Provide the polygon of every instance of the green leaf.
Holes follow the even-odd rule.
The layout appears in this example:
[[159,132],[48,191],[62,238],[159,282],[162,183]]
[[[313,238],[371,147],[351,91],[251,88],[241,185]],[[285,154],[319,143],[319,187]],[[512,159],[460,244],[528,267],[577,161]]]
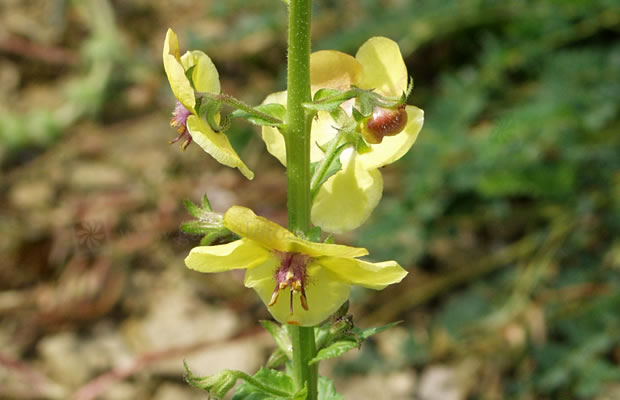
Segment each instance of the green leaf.
[[[317,182],[316,188],[318,193],[318,188],[332,176],[336,173],[342,169],[342,165],[339,159],[339,155],[336,155],[331,162],[321,180]],[[311,170],[311,176],[314,176],[315,172],[316,172],[317,168],[321,162],[319,161],[311,164],[310,168]],[[339,154],[347,145],[343,145],[338,153]]]
[[352,328],[351,333],[346,334],[320,350],[314,358],[310,360],[309,364],[311,365],[323,360],[337,357],[355,348],[357,348],[367,339],[371,336],[393,327],[400,323],[402,321],[398,321],[384,326],[364,329],[356,328]]
[[383,326],[363,329],[357,328],[353,328],[354,333],[358,335],[360,339],[365,340],[374,335],[389,329],[400,324],[403,321],[397,321]]
[[279,367],[283,365],[288,361],[290,360],[289,356],[281,349],[276,347],[276,351],[272,352],[267,361],[265,365],[266,365],[267,368],[275,368]]
[[292,358],[292,345],[286,329],[285,327],[278,324],[272,321],[266,320],[261,320],[260,322],[263,327],[271,334],[279,349],[285,353],[289,359]]
[[333,89],[324,88],[319,90],[315,95],[312,103],[304,103],[303,105],[306,109],[314,111],[332,111],[337,109],[344,102],[356,96],[356,91],[351,90],[343,92]]
[[222,399],[235,384],[238,379],[245,381],[238,388],[232,400],[304,400],[307,396],[307,391],[305,387],[299,391],[295,391],[295,386],[291,377],[279,371],[263,368],[261,368],[253,377],[241,371],[233,370],[224,370],[213,375],[202,377],[194,376],[186,363],[184,363],[186,371],[186,381],[192,386],[206,391],[211,395],[218,399]]
[[[282,105],[277,103],[261,104],[253,108],[254,112],[238,109],[232,112],[231,116],[235,118],[241,118],[246,119],[250,122],[257,125],[276,126],[283,126],[286,118],[286,108]],[[273,121],[275,120],[280,121],[280,122]]]
[[358,343],[355,339],[343,338],[320,350],[314,358],[309,361],[309,364],[312,365],[326,359],[336,358],[345,353],[355,348],[358,348]]
[[333,381],[327,378],[320,376],[318,383],[318,400],[344,400],[344,396],[336,392]]
[[206,391],[217,398],[223,398],[234,385],[239,378],[239,374],[244,374],[237,371],[227,370],[223,370],[213,375],[204,377],[199,377],[194,375],[185,361],[184,360],[184,365],[186,372],[186,376],[185,378],[188,384],[192,386]]
[[340,90],[328,88],[323,88],[318,90],[315,94],[313,98],[313,102],[317,103],[318,102],[323,101],[332,97],[332,98],[342,93]]
[[270,369],[262,368],[253,376],[255,382],[251,383],[247,380],[239,386],[235,394],[233,395],[232,400],[280,400],[284,399],[299,400],[306,398],[306,389],[296,393],[292,378],[282,372]]

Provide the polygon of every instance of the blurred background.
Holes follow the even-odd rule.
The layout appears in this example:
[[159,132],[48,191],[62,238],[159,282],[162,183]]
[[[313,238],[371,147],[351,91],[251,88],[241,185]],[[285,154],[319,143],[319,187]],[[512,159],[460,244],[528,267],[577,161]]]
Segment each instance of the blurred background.
[[[384,35],[398,41],[416,86],[408,102],[426,110],[426,122],[415,146],[401,161],[383,169],[386,193],[370,221],[357,231],[337,239],[341,242],[367,247],[375,260],[396,259],[411,272],[403,282],[380,292],[356,289],[351,298],[356,324],[367,327],[402,319],[400,326],[378,335],[342,360],[321,366],[347,399],[439,400],[494,399],[620,399],[620,8],[617,0],[314,0],[313,49],[338,49],[352,54],[371,35]],[[286,6],[278,0],[0,0],[0,399],[204,399],[206,395],[183,384],[183,358],[200,375],[231,367],[253,373],[273,348],[256,320],[270,317],[256,295],[242,286],[242,274],[203,275],[186,270],[182,259],[201,238],[179,233],[179,223],[190,219],[181,202],[208,194],[217,212],[237,203],[285,224],[286,185],[283,168],[267,154],[255,127],[238,121],[229,132],[235,146],[257,177],[249,183],[237,171],[220,167],[194,144],[185,152],[166,143],[177,134],[168,124],[174,101],[160,63],[165,30],[171,26],[179,35],[182,48],[207,51],[219,69],[223,91],[254,104],[285,86]]]

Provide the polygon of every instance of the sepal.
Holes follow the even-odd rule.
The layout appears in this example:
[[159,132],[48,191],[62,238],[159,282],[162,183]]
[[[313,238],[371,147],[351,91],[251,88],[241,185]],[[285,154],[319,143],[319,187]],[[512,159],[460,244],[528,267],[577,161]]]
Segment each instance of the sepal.
[[232,238],[232,234],[223,224],[223,216],[213,211],[206,195],[204,195],[200,206],[189,200],[184,201],[185,208],[196,219],[191,221],[186,221],[181,224],[180,228],[184,233],[203,235],[200,245],[209,245],[218,240],[228,237]]
[[230,118],[226,116],[222,117],[220,114],[220,109],[222,105],[220,101],[204,96],[196,100],[200,103],[198,105],[197,103],[198,115],[203,116],[212,130],[217,133],[226,131],[230,126]]

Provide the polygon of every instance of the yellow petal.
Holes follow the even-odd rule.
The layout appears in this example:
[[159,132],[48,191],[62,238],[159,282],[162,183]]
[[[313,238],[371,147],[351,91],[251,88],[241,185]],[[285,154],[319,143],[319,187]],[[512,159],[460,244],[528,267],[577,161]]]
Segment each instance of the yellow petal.
[[328,232],[338,233],[352,230],[360,226],[369,216],[378,203],[382,195],[383,183],[380,172],[374,168],[369,170],[359,161],[359,157],[354,154],[343,164],[343,169],[327,180],[321,187],[313,203],[311,211],[311,218],[313,223]]
[[201,246],[193,248],[185,259],[185,263],[188,268],[202,272],[208,273],[225,271],[235,269],[249,269],[265,262],[270,258],[274,258],[271,252],[253,241],[246,239],[242,239],[227,244],[211,246]]
[[388,164],[395,162],[407,153],[416,140],[424,121],[424,111],[416,107],[407,105],[406,109],[408,116],[408,123],[402,132],[394,136],[386,136],[380,144],[371,145],[371,151],[359,155],[359,160],[366,168],[370,169],[379,168]]
[[204,52],[195,50],[186,52],[181,58],[181,63],[185,71],[188,71],[190,68],[195,67],[192,71],[192,79],[195,89],[200,92],[206,92],[219,94],[221,90],[219,76],[217,69],[209,57]]
[[206,122],[195,115],[190,115],[187,120],[187,127],[194,141],[204,150],[220,163],[229,167],[238,168],[241,173],[248,179],[253,179],[254,174],[243,162],[236,153],[225,134],[213,132]]
[[317,260],[316,262],[332,272],[341,280],[348,283],[378,290],[382,289],[388,285],[400,282],[407,274],[407,271],[402,268],[396,261],[389,261],[377,263],[372,263],[351,258],[347,258],[326,257]]
[[329,88],[341,90],[348,90],[353,85],[358,85],[362,76],[362,66],[355,58],[347,54],[338,51],[328,50],[315,52],[311,54],[310,64],[311,74],[311,84],[313,87],[313,92],[321,88]]
[[[293,314],[290,313],[290,292],[288,288],[281,290],[275,304],[267,307],[274,318],[281,323],[290,323],[303,326],[312,326],[317,325],[339,309],[349,296],[350,286],[339,279],[331,272],[315,264],[309,264],[307,271],[309,277],[305,289],[309,310],[302,308],[298,293],[293,294]],[[245,285],[254,289],[264,303],[268,305],[275,287],[274,274],[277,268],[277,264],[266,263],[262,265],[247,271],[245,277]]]
[[178,40],[176,34],[170,29],[168,29],[164,43],[163,54],[163,60],[164,68],[166,73],[172,90],[176,98],[189,110],[194,110],[195,104],[195,100],[194,91],[185,75],[185,71],[179,59],[179,53]]
[[390,96],[399,96],[406,91],[408,82],[408,76],[406,67],[399,48],[396,42],[384,37],[373,37],[364,43],[359,49],[356,55],[356,59],[360,62],[363,67],[363,76],[362,81],[359,86],[364,89],[376,89],[379,93]]
[[289,252],[305,254],[314,257],[326,256],[347,257],[358,257],[369,254],[366,249],[334,244],[319,243],[315,243],[304,240],[297,237],[291,232],[277,224],[265,218],[255,215],[252,210],[244,207],[237,206],[233,206],[225,213],[223,221],[225,226],[233,232],[241,236],[255,241],[268,248],[284,252]]
[[[285,140],[283,135],[277,128],[268,126],[262,126],[262,138],[266,145],[268,152],[275,157],[286,167],[286,155]],[[284,105],[286,108],[287,98],[287,91],[282,92],[278,92],[268,95],[262,104],[276,103]]]
[[319,111],[314,119],[313,118],[311,129],[311,162],[316,162],[322,160],[326,154],[317,145],[324,145],[338,134],[338,130],[334,127],[338,126],[327,111]]

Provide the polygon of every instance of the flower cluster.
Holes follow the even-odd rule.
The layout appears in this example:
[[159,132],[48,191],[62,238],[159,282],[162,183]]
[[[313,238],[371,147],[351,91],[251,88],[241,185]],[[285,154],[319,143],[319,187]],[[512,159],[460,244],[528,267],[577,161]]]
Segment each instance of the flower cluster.
[[[379,169],[401,158],[413,146],[424,120],[424,112],[415,106],[403,105],[401,110],[387,110],[376,107],[373,113],[373,121],[389,119],[394,126],[394,117],[389,113],[406,122],[400,131],[384,129],[382,139],[375,137],[369,140],[368,135],[364,135],[369,146],[369,151],[359,154],[352,149],[345,150],[339,157],[343,168],[324,183],[313,202],[311,214],[312,222],[326,231],[336,233],[353,230],[361,225],[369,216],[380,200],[384,184]],[[397,44],[391,40],[383,37],[373,37],[361,46],[355,57],[336,51],[321,51],[311,54],[311,77],[313,93],[324,88],[347,90],[354,86],[363,89],[369,89],[386,96],[399,96],[407,90],[408,73]],[[339,132],[337,125],[328,112],[320,111],[312,123],[311,140],[311,161],[316,162],[324,157],[322,146],[334,138]],[[266,126],[262,130],[262,136],[269,152],[286,166],[285,139],[278,129]],[[286,91],[269,95],[264,102],[286,104]],[[346,112],[351,113],[353,102],[343,103]],[[368,129],[362,129],[363,134]]]
[[[334,170],[319,181],[312,203],[311,221],[323,231],[337,233],[355,229],[367,219],[382,197],[383,183],[380,168],[401,158],[415,142],[424,120],[423,110],[404,103],[408,86],[408,74],[397,43],[387,38],[375,37],[362,44],[355,57],[336,51],[319,51],[311,55],[311,82],[313,94],[325,89],[345,97],[330,110],[315,109],[311,132],[311,162],[319,164],[329,159],[328,143],[335,143],[331,159],[338,161]],[[337,310],[347,300],[351,285],[357,285],[377,290],[402,280],[407,273],[396,261],[373,263],[359,259],[368,254],[366,249],[305,240],[277,224],[255,215],[250,209],[234,206],[223,215],[221,229],[241,238],[230,243],[195,247],[184,261],[188,268],[202,272],[218,272],[245,268],[244,285],[255,290],[275,319],[282,323],[309,326],[317,325]],[[219,75],[210,58],[202,51],[189,51],[180,57],[177,36],[168,29],[163,50],[164,67],[177,102],[171,122],[180,134],[174,141],[184,140],[184,147],[194,141],[220,163],[237,169],[250,180],[254,175],[243,162],[232,147],[225,133],[215,129],[210,117],[219,121],[219,115],[208,112],[208,94],[220,94]],[[287,92],[269,94],[262,106],[252,109],[242,108],[249,121],[263,125],[262,137],[270,153],[286,166],[285,128]],[[339,115],[344,115],[348,128],[344,129]],[[268,110],[281,110],[281,115],[269,114]],[[346,132],[348,140],[334,142],[335,138],[344,137]],[[347,96],[357,90],[362,94]]]

